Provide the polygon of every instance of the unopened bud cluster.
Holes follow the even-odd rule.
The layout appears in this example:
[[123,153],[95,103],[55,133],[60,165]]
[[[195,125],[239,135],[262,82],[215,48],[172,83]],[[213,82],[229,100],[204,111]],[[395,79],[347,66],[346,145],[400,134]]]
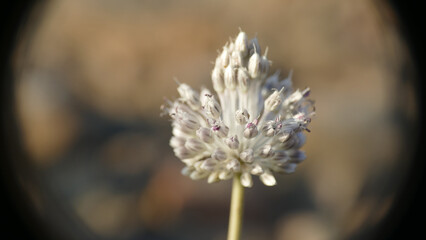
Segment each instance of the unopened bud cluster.
[[273,173],[290,173],[294,172],[298,164],[305,159],[305,153],[299,150],[305,142],[304,130],[309,132],[308,126],[315,111],[313,100],[308,100],[310,88],[301,91],[292,89],[291,75],[280,81],[278,72],[268,77],[271,62],[267,59],[266,54],[262,55],[259,43],[256,38],[249,40],[244,32],[240,32],[234,42],[227,43],[217,58],[211,76],[214,89],[217,93],[217,98],[207,89],[203,88],[200,93],[196,91],[186,84],[179,84],[178,88],[179,98],[174,101],[168,101],[162,108],[172,119],[173,137],[169,140],[175,154],[186,165],[181,172],[193,179],[207,178],[209,183],[232,178],[235,173],[241,173],[241,182],[243,186],[249,187],[253,186],[252,175],[258,175],[261,181],[269,187],[277,184]]

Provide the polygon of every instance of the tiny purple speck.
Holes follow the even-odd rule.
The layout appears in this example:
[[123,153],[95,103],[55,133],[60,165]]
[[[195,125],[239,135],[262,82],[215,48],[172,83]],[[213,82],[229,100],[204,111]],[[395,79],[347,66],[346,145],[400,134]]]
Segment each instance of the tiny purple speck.
[[310,90],[306,91],[303,95],[304,98],[305,96],[305,98],[309,96],[310,94]]

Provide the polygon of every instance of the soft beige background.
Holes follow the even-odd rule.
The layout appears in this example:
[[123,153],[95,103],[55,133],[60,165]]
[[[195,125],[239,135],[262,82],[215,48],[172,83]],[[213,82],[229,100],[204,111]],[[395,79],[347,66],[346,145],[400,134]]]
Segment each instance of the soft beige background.
[[397,21],[391,9],[382,1],[294,0],[238,1],[176,1],[61,0],[47,2],[37,7],[25,31],[15,59],[19,79],[16,83],[16,94],[23,140],[39,181],[24,181],[35,207],[51,226],[72,239],[225,239],[227,229],[230,182],[209,185],[204,181],[194,182],[180,175],[181,164],[168,145],[171,130],[167,118],[159,118],[159,109],[164,97],[177,97],[174,77],[197,88],[203,85],[211,87],[210,72],[218,51],[230,37],[235,37],[240,26],[250,37],[258,36],[261,46],[269,48],[268,58],[273,61],[272,70],[281,69],[283,77],[293,68],[295,88],[312,88],[312,98],[316,100],[317,114],[311,125],[305,150],[308,157],[292,175],[278,177],[278,186],[269,188],[256,181],[253,188],[247,190],[243,239],[311,240],[334,239],[368,239],[390,208],[410,157],[409,137],[416,117],[410,75],[409,57],[397,29]]

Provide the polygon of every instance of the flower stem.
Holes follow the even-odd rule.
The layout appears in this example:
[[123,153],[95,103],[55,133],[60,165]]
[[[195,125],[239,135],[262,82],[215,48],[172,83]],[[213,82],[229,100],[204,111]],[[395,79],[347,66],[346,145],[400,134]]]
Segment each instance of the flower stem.
[[243,209],[244,189],[240,181],[241,173],[240,175],[239,173],[234,175],[233,182],[231,200],[230,213],[228,233],[228,237],[227,240],[238,240],[240,239],[242,224]]

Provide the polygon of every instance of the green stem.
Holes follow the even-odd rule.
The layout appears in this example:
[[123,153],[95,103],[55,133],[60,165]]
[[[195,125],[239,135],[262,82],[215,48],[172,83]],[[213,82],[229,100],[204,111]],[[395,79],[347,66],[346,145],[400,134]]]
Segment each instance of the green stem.
[[241,174],[235,174],[233,181],[231,201],[230,212],[229,225],[228,232],[228,236],[227,240],[239,240],[240,238],[242,225],[243,207],[244,192],[244,188],[241,184],[240,179]]

